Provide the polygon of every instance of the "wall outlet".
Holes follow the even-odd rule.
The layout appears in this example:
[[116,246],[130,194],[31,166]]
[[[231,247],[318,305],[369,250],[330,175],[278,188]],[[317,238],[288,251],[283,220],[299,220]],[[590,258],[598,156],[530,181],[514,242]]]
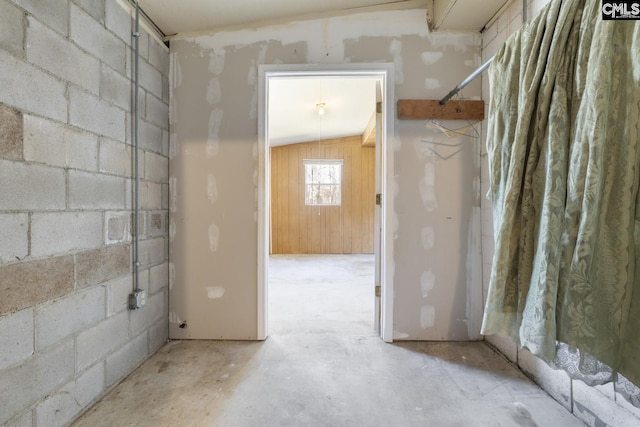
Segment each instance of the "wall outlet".
[[129,309],[134,310],[142,308],[146,302],[146,290],[137,290],[129,294]]

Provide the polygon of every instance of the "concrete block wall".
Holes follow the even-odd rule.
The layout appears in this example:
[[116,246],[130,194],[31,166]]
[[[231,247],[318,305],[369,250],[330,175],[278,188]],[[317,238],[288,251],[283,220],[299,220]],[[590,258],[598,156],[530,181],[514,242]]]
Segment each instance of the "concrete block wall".
[[[615,392],[612,384],[596,387],[590,387],[578,380],[572,380],[564,371],[551,369],[548,365],[525,349],[520,348],[510,339],[495,335],[484,338],[521,369],[568,410],[588,425],[594,427],[612,426],[621,427],[640,425],[640,409],[633,407],[620,395]],[[509,4],[491,25],[487,27],[483,33],[483,61],[489,59],[502,45],[510,35],[522,27],[524,6],[522,0],[513,0]],[[486,145],[483,140],[482,149],[482,164],[481,185],[483,197],[481,202],[483,255],[483,285],[485,300],[493,254],[493,224],[491,202],[484,196],[489,189]],[[526,2],[528,21],[536,16],[549,0],[530,0]],[[490,93],[488,75],[484,72],[482,83],[482,93],[487,110]],[[486,121],[483,121],[483,135],[486,135]]]
[[140,39],[140,135],[141,211],[139,228],[141,265],[140,285],[148,291],[147,306],[134,312],[127,309],[128,296],[133,286],[132,259],[132,63],[132,18],[126,2],[119,0],[0,0],[0,425],[49,426],[66,425],[167,341],[168,321],[168,87],[169,49],[143,29]]

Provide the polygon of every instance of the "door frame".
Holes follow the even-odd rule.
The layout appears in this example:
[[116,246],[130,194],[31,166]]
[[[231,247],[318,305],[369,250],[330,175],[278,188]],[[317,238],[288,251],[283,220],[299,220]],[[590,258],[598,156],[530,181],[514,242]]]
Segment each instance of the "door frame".
[[380,257],[381,261],[381,326],[380,335],[385,342],[393,342],[393,279],[394,273],[393,250],[394,217],[393,202],[394,175],[393,166],[394,149],[393,145],[395,109],[394,78],[394,65],[387,63],[355,64],[355,63],[334,65],[307,64],[299,65],[258,65],[258,72],[258,195],[257,223],[258,227],[257,264],[258,269],[257,286],[257,339],[264,340],[267,336],[268,312],[268,270],[270,230],[270,155],[268,143],[268,114],[269,78],[276,77],[368,77],[380,78],[382,82],[383,102],[382,109],[383,131],[381,137],[382,158],[381,171],[375,171],[381,174],[381,192],[382,196]]

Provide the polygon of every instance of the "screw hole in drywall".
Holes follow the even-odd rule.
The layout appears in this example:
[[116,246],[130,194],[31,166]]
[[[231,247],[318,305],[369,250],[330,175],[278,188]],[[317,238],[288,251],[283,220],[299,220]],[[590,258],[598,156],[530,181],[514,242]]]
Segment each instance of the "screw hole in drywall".
[[179,328],[183,329],[187,327],[187,323],[188,322],[184,321],[179,325]]

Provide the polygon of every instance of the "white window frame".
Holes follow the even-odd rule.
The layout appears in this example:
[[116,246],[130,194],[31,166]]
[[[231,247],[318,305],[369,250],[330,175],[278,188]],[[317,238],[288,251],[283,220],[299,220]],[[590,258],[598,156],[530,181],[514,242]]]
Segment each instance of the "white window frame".
[[[342,186],[342,182],[344,159],[303,159],[305,184],[305,206],[341,206]],[[313,165],[322,165],[339,166],[339,174],[337,182],[308,182],[307,166],[311,166]],[[338,189],[337,194],[337,200],[333,203],[315,203],[309,199],[309,195],[310,187],[312,186],[337,186]]]

